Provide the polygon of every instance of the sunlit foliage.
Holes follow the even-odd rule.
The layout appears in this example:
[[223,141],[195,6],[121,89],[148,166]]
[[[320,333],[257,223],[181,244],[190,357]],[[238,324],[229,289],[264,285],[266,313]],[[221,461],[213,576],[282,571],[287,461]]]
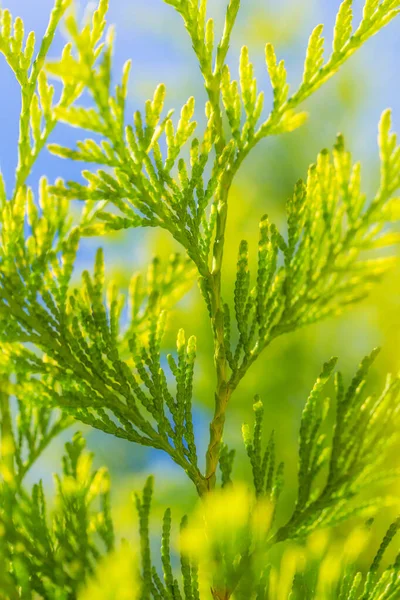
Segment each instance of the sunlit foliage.
[[[130,62],[126,63],[116,86],[113,68],[113,29],[106,26],[108,0],[100,0],[90,19],[81,25],[69,0],[56,0],[44,37],[37,45],[34,33],[25,34],[23,22],[2,8],[0,15],[0,48],[21,89],[18,160],[13,191],[7,191],[0,175],[0,342],[1,483],[0,504],[0,598],[187,600],[347,599],[386,600],[400,597],[400,554],[391,564],[383,563],[385,552],[400,527],[399,518],[390,525],[368,569],[359,568],[358,557],[367,542],[375,514],[397,502],[385,491],[385,484],[399,477],[399,469],[386,470],[385,459],[398,442],[400,378],[390,375],[378,396],[365,394],[366,377],[378,351],[366,356],[347,387],[338,371],[334,376],[335,402],[325,396],[336,366],[336,358],[326,362],[304,406],[299,431],[297,499],[286,522],[280,514],[286,469],[277,456],[274,432],[263,447],[263,402],[257,397],[254,403],[255,425],[243,425],[243,438],[253,482],[251,486],[234,481],[234,450],[224,445],[224,424],[231,396],[261,353],[278,337],[336,314],[363,298],[394,263],[399,210],[400,148],[391,129],[391,111],[384,111],[379,124],[380,184],[371,198],[363,193],[360,164],[354,163],[341,135],[331,151],[323,149],[288,199],[286,227],[281,231],[265,214],[260,221],[256,272],[250,276],[248,241],[239,243],[236,280],[229,297],[222,296],[224,246],[231,185],[245,158],[264,137],[293,132],[308,116],[299,109],[363,44],[400,13],[400,0],[366,0],[360,23],[353,27],[352,0],[344,0],[337,13],[331,54],[325,59],[321,24],[310,35],[301,85],[290,95],[284,61],[278,61],[273,45],[266,44],[265,61],[273,92],[273,106],[266,112],[246,46],[241,51],[237,81],[231,75],[226,59],[241,0],[229,0],[221,39],[216,40],[213,20],[207,18],[207,0],[164,0],[181,15],[199,64],[207,95],[204,128],[194,121],[195,99],[191,96],[176,118],[164,109],[166,89],[161,83],[142,111],[126,116]],[[115,540],[110,503],[109,476],[104,469],[95,470],[79,433],[67,444],[60,477],[56,477],[56,504],[48,509],[42,482],[28,489],[25,476],[53,438],[77,421],[119,438],[165,452],[184,470],[200,497],[199,506],[182,519],[177,537],[170,509],[166,509],[161,528],[161,557],[153,559],[150,519],[153,485],[151,476],[135,499],[140,537],[130,545]],[[107,281],[103,248],[98,249],[92,272],[84,271],[79,284],[72,276],[81,239],[137,227],[158,227],[167,231],[183,249],[167,261],[154,259],[145,276],[134,274],[127,293]],[[176,350],[166,355],[163,343],[170,308],[188,292],[196,279],[209,314],[214,345],[215,403],[204,470],[194,434],[193,398],[196,381],[196,337],[176,327]],[[37,157],[45,147],[60,158],[92,164],[79,182],[41,179],[37,193],[26,184]],[[47,141],[58,122],[90,132],[91,136],[69,149]],[[329,546],[329,528],[355,517],[359,519],[342,546]],[[60,20],[69,36],[59,61],[47,59]],[[70,208],[73,200],[82,201],[79,215]],[[361,493],[367,488],[373,493],[367,501]],[[57,78],[58,99],[50,81]]]

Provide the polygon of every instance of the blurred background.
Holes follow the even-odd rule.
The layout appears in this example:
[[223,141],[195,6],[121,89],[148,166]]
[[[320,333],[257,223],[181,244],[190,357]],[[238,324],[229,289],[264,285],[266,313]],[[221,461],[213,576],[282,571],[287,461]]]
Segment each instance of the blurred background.
[[[262,142],[244,164],[231,193],[225,264],[225,295],[231,294],[239,239],[249,239],[252,259],[256,256],[259,217],[266,212],[278,226],[283,223],[285,203],[298,177],[305,177],[308,166],[322,148],[331,148],[339,131],[343,133],[355,159],[363,163],[363,190],[372,196],[379,185],[379,164],[376,136],[380,114],[387,107],[393,107],[394,129],[400,130],[400,104],[398,68],[400,60],[400,21],[396,20],[371,40],[304,106],[310,113],[309,122],[296,132]],[[241,423],[252,420],[252,400],[259,393],[266,407],[266,433],[275,428],[279,457],[286,462],[286,491],[283,510],[289,509],[295,492],[297,440],[300,413],[308,393],[324,361],[333,355],[340,356],[340,369],[350,378],[362,356],[379,344],[383,349],[370,378],[371,390],[382,386],[385,374],[400,369],[400,283],[398,270],[392,272],[371,297],[336,320],[330,320],[278,339],[259,359],[233,397],[227,422],[225,441],[237,451],[235,475],[246,480],[248,471],[241,440]],[[150,97],[157,84],[162,81],[167,85],[167,108],[179,109],[190,95],[196,96],[199,122],[203,120],[205,95],[195,57],[180,17],[160,0],[110,0],[109,23],[116,25],[115,68],[117,78],[126,59],[133,58],[127,118]],[[233,36],[229,58],[231,72],[236,73],[241,45],[248,44],[260,86],[266,92],[266,108],[270,107],[271,91],[264,61],[264,46],[268,41],[274,44],[278,58],[285,58],[292,90],[300,83],[308,36],[316,24],[324,22],[328,47],[331,43],[333,26],[340,0],[282,0],[278,3],[267,0],[245,0]],[[160,511],[170,504],[177,519],[194,504],[195,494],[184,474],[162,453],[136,446],[88,429],[85,434],[97,464],[105,464],[111,472],[116,523],[120,534],[131,536],[136,519],[130,500],[131,491],[140,488],[149,471],[156,476],[156,502]],[[173,312],[165,345],[172,347],[178,326],[183,326],[188,335],[197,334],[199,357],[196,374],[195,399],[196,434],[200,453],[204,453],[208,438],[208,423],[212,410],[214,386],[212,343],[208,318],[195,284],[193,289]],[[97,245],[104,245],[109,277],[116,277],[124,289],[132,272],[145,268],[154,253],[166,257],[178,247],[165,232],[134,230],[108,239],[88,239],[81,245],[76,277],[83,268],[91,268]],[[0,164],[7,186],[12,187],[17,155],[19,91],[11,73],[1,59],[0,67]],[[28,29],[43,33],[53,0],[3,0],[13,14],[22,16]],[[79,180],[81,165],[51,157],[45,150],[37,163],[30,182],[34,189],[43,173],[53,182],[57,177]],[[42,478],[52,490],[52,473],[58,471],[63,442],[62,438],[55,442],[32,473],[31,480]],[[61,124],[53,133],[51,141],[68,146],[84,135]],[[227,0],[209,0],[210,16],[215,16],[217,32],[221,30]],[[390,508],[379,521],[378,537],[390,522]],[[55,58],[63,42],[61,33],[52,51]],[[361,11],[362,2],[355,0],[356,21]],[[400,486],[394,486],[391,493],[399,495]]]

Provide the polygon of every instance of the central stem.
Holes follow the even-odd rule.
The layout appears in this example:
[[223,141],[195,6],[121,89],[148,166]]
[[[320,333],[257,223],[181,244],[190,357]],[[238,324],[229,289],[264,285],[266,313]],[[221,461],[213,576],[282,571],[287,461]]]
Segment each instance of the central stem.
[[231,392],[228,382],[228,365],[226,357],[224,334],[224,311],[221,290],[221,276],[228,207],[227,201],[230,187],[232,182],[232,171],[228,168],[221,181],[220,196],[217,209],[216,235],[213,250],[213,260],[209,283],[209,287],[211,306],[211,317],[214,340],[214,360],[216,371],[215,409],[213,418],[210,424],[210,439],[206,456],[206,478],[208,485],[208,490],[214,489],[216,482],[216,473],[219,461],[220,449],[224,430],[226,409],[228,404]]

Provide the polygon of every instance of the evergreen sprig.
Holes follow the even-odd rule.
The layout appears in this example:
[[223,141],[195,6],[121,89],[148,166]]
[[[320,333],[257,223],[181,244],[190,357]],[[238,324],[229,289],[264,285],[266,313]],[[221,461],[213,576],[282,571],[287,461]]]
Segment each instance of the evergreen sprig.
[[[17,351],[13,344],[8,343],[9,359],[13,364],[13,370],[22,377],[27,372],[39,375],[40,379],[31,379],[29,383],[41,397],[41,404],[48,407],[59,406],[66,413],[92,426],[119,437],[145,445],[166,450],[190,475],[200,489],[204,484],[197,466],[197,456],[193,431],[191,403],[192,399],[196,340],[192,336],[186,343],[183,329],[179,332],[177,340],[177,357],[168,354],[170,375],[161,366],[161,346],[167,315],[165,308],[171,299],[186,291],[191,282],[191,268],[177,256],[172,257],[164,273],[160,273],[159,262],[155,259],[147,277],[147,291],[143,290],[139,276],[133,276],[130,292],[129,320],[123,332],[120,327],[125,300],[112,281],[105,292],[103,252],[98,250],[93,275],[84,271],[82,289],[77,289],[66,298],[60,291],[60,280],[55,278],[44,294],[40,284],[33,297],[27,293],[22,279],[17,294],[15,288],[11,289],[11,274],[6,274],[2,299],[13,341],[19,343]],[[175,397],[170,390],[169,381],[171,373],[176,383]],[[25,343],[33,343],[41,354],[27,348]],[[12,264],[15,274],[19,269],[19,264]],[[17,385],[17,389],[24,390],[27,384]]]
[[[159,576],[157,568],[153,563],[150,546],[151,546],[149,520],[153,490],[153,480],[150,476],[147,480],[143,490],[142,496],[136,494],[135,499],[140,525],[139,529],[140,535],[142,587],[139,600],[149,600],[153,598],[160,600],[199,600],[198,566],[183,552],[180,553],[181,584],[174,576],[171,558],[171,510],[167,509],[164,514],[162,525],[161,558],[163,581]],[[183,517],[181,524],[181,531],[184,531],[187,524],[187,518]]]
[[[109,477],[104,469],[92,470],[92,456],[84,452],[85,442],[77,433],[71,442],[66,443],[66,453],[63,459],[63,475],[56,477],[57,496],[55,508],[50,512],[47,507],[43,482],[34,485],[31,492],[26,491],[20,485],[3,487],[0,496],[1,509],[0,522],[2,530],[1,543],[1,561],[9,565],[2,575],[1,595],[5,598],[75,598],[83,582],[94,572],[97,562],[104,553],[112,552],[114,545],[114,535],[110,513],[109,490]],[[98,539],[102,540],[103,550],[99,546]],[[98,500],[101,506],[95,507]]]
[[[274,106],[267,120],[256,130],[263,106],[246,47],[240,55],[239,84],[230,80],[226,58],[240,2],[232,1],[228,4],[222,38],[215,48],[213,20],[207,18],[207,1],[172,2],[183,19],[199,63],[208,96],[206,107],[207,125],[203,137],[194,138],[194,100],[190,99],[183,109],[175,132],[170,113],[161,118],[165,93],[163,86],[157,88],[153,98],[147,102],[144,115],[135,112],[133,127],[125,122],[126,98],[129,64],[124,67],[121,84],[111,90],[112,33],[105,34],[106,2],[101,2],[91,24],[81,28],[73,16],[67,20],[73,51],[48,67],[52,75],[86,85],[93,99],[93,108],[73,107],[56,112],[62,120],[102,135],[103,142],[85,141],[73,150],[52,145],[49,149],[63,157],[106,165],[109,170],[83,171],[88,184],[60,182],[50,189],[57,196],[83,200],[112,202],[120,214],[109,213],[102,208],[92,215],[98,219],[85,230],[90,234],[134,226],[159,226],[168,230],[184,248],[197,267],[201,287],[212,321],[217,372],[216,406],[207,456],[206,479],[214,487],[224,424],[224,414],[231,394],[261,351],[277,335],[338,312],[341,308],[362,298],[372,282],[384,272],[390,261],[373,264],[350,261],[355,251],[397,242],[397,235],[374,238],[384,226],[380,211],[398,186],[396,142],[390,131],[390,116],[385,112],[381,124],[382,185],[374,200],[367,205],[359,189],[358,166],[349,171],[349,159],[342,138],[337,141],[333,166],[326,152],[321,153],[315,167],[311,168],[306,186],[298,184],[293,201],[288,204],[288,241],[263,218],[261,229],[258,288],[249,292],[246,244],[241,247],[235,302],[239,339],[235,349],[230,348],[229,314],[221,295],[221,274],[229,192],[234,177],[246,156],[263,137],[292,130],[304,122],[304,115],[294,110],[333,75],[344,62],[372,35],[397,15],[398,3],[385,1],[372,6],[366,3],[360,26],[351,34],[351,8],[347,1],[341,5],[335,27],[333,53],[325,64],[323,54],[322,25],[318,26],[311,35],[306,55],[303,82],[293,96],[289,97],[284,63],[278,64],[271,44],[266,48],[266,61],[274,92]],[[190,162],[178,158],[184,145],[190,145]],[[203,179],[213,149],[215,153],[207,180]],[[284,255],[285,269],[277,269],[279,254]],[[231,135],[226,135],[224,112],[230,125]],[[161,151],[160,136],[164,137],[165,153]],[[336,211],[337,202],[342,202],[342,210]],[[243,124],[242,105],[246,116]]]
[[83,90],[82,86],[71,83],[63,85],[58,102],[54,104],[54,87],[50,85],[44,68],[58,25],[71,4],[71,0],[56,0],[50,15],[47,28],[37,50],[34,31],[25,36],[24,22],[18,16],[14,21],[9,9],[1,9],[0,18],[0,51],[13,71],[21,90],[21,110],[19,124],[18,161],[14,192],[14,197],[25,184],[32,168],[41,151],[45,146],[58,121],[55,110],[70,106],[81,94]]
[[[118,84],[113,85],[113,29],[107,27],[108,0],[100,0],[87,21],[81,25],[68,0],[55,0],[44,37],[37,45],[33,31],[26,36],[23,21],[2,8],[0,12],[0,51],[15,75],[21,94],[17,169],[11,194],[0,175],[0,476],[0,598],[65,600],[108,595],[99,578],[104,566],[119,585],[118,551],[127,557],[132,600],[200,600],[205,593],[217,600],[239,600],[284,598],[390,600],[400,595],[400,558],[382,569],[383,556],[400,527],[399,518],[390,525],[368,570],[361,572],[344,556],[331,577],[325,572],[332,555],[299,558],[275,567],[269,550],[279,542],[305,544],[315,533],[356,516],[366,518],[394,500],[375,493],[375,486],[398,478],[399,470],[384,468],[385,458],[397,440],[400,377],[389,377],[380,396],[364,396],[365,379],[378,351],[366,357],[346,390],[341,374],[335,375],[336,404],[325,399],[325,387],[334,372],[336,358],[326,363],[306,402],[300,423],[297,498],[290,520],[279,525],[279,501],[283,488],[283,463],[277,463],[274,433],[263,446],[263,404],[256,397],[254,430],[244,425],[243,436],[252,471],[254,493],[234,483],[233,466],[235,451],[222,443],[230,397],[260,353],[278,336],[336,314],[365,296],[391,265],[399,236],[395,226],[399,220],[400,150],[386,110],[379,124],[380,187],[370,200],[362,193],[359,163],[354,165],[340,135],[332,152],[322,151],[287,203],[287,232],[281,233],[264,215],[260,223],[256,276],[251,280],[249,243],[241,241],[232,298],[222,298],[224,249],[230,189],[238,170],[252,149],[265,137],[295,130],[306,120],[299,107],[330,78],[366,41],[400,13],[400,0],[365,0],[360,24],[353,26],[352,0],[341,2],[334,26],[332,52],[325,58],[322,24],[313,29],[306,51],[300,87],[290,96],[285,66],[269,43],[264,55],[273,93],[272,107],[267,115],[247,46],[240,52],[238,80],[233,80],[226,60],[241,0],[228,0],[222,34],[218,41],[204,0],[164,0],[181,15],[199,64],[206,90],[205,125],[199,133],[192,96],[182,108],[178,118],[165,108],[166,90],[162,83],[133,119],[126,118],[130,62],[125,64]],[[161,549],[162,578],[153,559],[149,518],[154,484],[150,477],[137,499],[141,572],[135,571],[133,554],[114,540],[107,472],[94,469],[79,433],[67,444],[53,510],[47,508],[43,483],[26,488],[26,477],[53,439],[76,420],[115,436],[168,453],[193,482],[202,501],[198,514],[181,519],[180,575],[175,567],[171,510],[167,508],[162,522]],[[216,382],[214,410],[204,468],[198,455],[193,427],[196,339],[176,327],[176,350],[168,353],[163,341],[170,308],[189,290],[196,275],[209,313],[213,338]],[[103,249],[98,250],[92,272],[84,271],[79,282],[73,274],[82,237],[147,226],[167,229],[188,256],[173,255],[167,263],[154,258],[145,275],[133,275],[127,294],[107,277]],[[47,144],[52,154],[98,167],[83,171],[84,183],[41,180],[37,195],[26,183],[36,160]],[[59,121],[91,133],[72,150],[47,141]],[[59,60],[47,59],[61,19],[69,37]],[[70,200],[82,200],[82,211],[72,212]],[[60,81],[58,100],[49,76]],[[375,495],[370,499],[362,496],[367,486]],[[109,566],[117,564],[117,578]]]
[[[315,528],[331,526],[356,515],[367,515],[392,502],[393,498],[385,496],[368,501],[355,503],[357,496],[373,485],[388,483],[398,476],[398,471],[382,468],[386,458],[398,440],[398,425],[400,382],[399,377],[388,376],[384,389],[378,396],[365,394],[366,377],[379,352],[376,348],[372,353],[364,358],[349,386],[345,389],[341,372],[335,373],[336,404],[333,431],[331,438],[329,434],[332,409],[330,399],[324,395],[326,386],[332,376],[337,362],[335,357],[325,364],[307,400],[302,414],[299,437],[298,494],[294,512],[287,524],[279,528],[273,538],[273,542],[309,536]],[[264,408],[260,399],[256,397],[254,405],[255,421],[253,433],[247,425],[243,425],[243,438],[252,469],[256,498],[267,497],[276,506],[282,487],[283,462],[275,468],[276,455],[274,433],[272,433],[265,449],[262,449]]]
[[[400,239],[389,216],[399,201],[392,197],[400,185],[399,152],[395,135],[390,132],[391,122],[390,110],[382,115],[379,127],[379,143],[381,159],[381,179],[379,188],[372,200],[368,200],[361,190],[359,162],[352,166],[350,153],[345,149],[343,137],[339,136],[331,155],[326,149],[318,155],[317,160],[309,169],[306,183],[301,180],[296,184],[293,196],[287,203],[287,233],[285,238],[265,215],[260,222],[256,284],[250,288],[248,243],[244,241],[240,244],[235,289],[235,317],[238,334],[237,345],[233,348],[229,305],[226,305],[226,356],[232,371],[230,385],[234,389],[263,350],[278,336],[339,313],[368,294],[373,284],[381,279],[396,259],[391,254],[382,257],[380,250],[396,246]],[[370,251],[376,251],[375,259]]]
[[[278,540],[287,538],[308,535],[317,527],[331,526],[356,515],[367,515],[394,501],[389,497],[374,497],[374,501],[354,502],[358,495],[373,485],[389,482],[396,473],[381,467],[398,437],[397,430],[398,426],[400,378],[388,376],[384,389],[378,396],[370,395],[366,397],[364,392],[367,374],[379,351],[375,349],[372,353],[364,358],[349,386],[345,389],[342,376],[339,371],[335,376],[336,402],[333,432],[331,440],[326,432],[330,416],[330,403],[328,398],[324,398],[324,388],[336,365],[336,358],[326,363],[308,398],[302,415],[299,440],[299,480],[298,495],[294,512],[288,523],[278,530],[276,536]],[[325,474],[325,483],[321,484],[321,474]]]

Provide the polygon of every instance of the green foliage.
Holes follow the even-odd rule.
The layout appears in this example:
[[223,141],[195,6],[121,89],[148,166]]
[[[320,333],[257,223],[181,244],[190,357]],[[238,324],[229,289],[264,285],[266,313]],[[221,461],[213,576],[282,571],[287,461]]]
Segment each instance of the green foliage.
[[387,214],[398,201],[390,198],[399,185],[398,150],[395,136],[390,133],[390,111],[382,115],[379,133],[379,143],[382,161],[380,186],[374,198],[369,203],[360,186],[360,164],[351,164],[351,156],[345,149],[343,139],[339,136],[331,157],[326,149],[319,155],[315,164],[310,166],[306,183],[300,180],[296,185],[293,196],[287,203],[287,234],[285,239],[265,215],[261,220],[258,249],[257,282],[250,288],[248,245],[245,241],[240,244],[235,291],[235,317],[238,333],[236,347],[232,349],[230,327],[229,306],[226,306],[226,353],[232,372],[230,384],[234,389],[264,348],[278,336],[333,315],[339,314],[345,307],[362,299],[393,263],[393,257],[379,254],[374,259],[370,252],[395,245],[399,240],[399,234],[388,227]]
[[46,31],[37,51],[35,52],[36,41],[34,32],[30,32],[25,40],[24,23],[18,16],[13,22],[12,16],[8,9],[1,9],[0,34],[0,51],[13,71],[21,89],[21,112],[19,126],[18,164],[16,174],[14,197],[24,185],[34,163],[47,141],[57,122],[56,109],[69,106],[79,97],[83,90],[82,86],[70,82],[64,85],[58,103],[53,105],[54,88],[50,85],[44,68],[51,45],[57,28],[66,11],[71,4],[71,0],[57,0],[51,13]]
[[[44,181],[42,188],[41,202],[44,214],[50,213],[44,228],[45,216],[31,218],[32,235],[25,246],[23,204],[19,209],[22,215],[19,233],[13,220],[16,252],[10,244],[3,246],[13,251],[11,256],[4,257],[4,285],[2,296],[4,323],[2,334],[15,373],[22,379],[26,373],[39,374],[40,378],[15,384],[24,394],[26,387],[39,397],[41,406],[61,406],[65,412],[86,423],[122,438],[166,450],[186,469],[197,485],[201,485],[193,434],[191,404],[196,346],[195,338],[190,338],[186,344],[183,330],[178,333],[176,361],[171,355],[168,360],[176,385],[175,397],[170,393],[167,376],[161,367],[160,347],[166,322],[166,307],[184,293],[192,281],[192,267],[178,256],[173,256],[163,271],[158,260],[154,260],[143,284],[139,274],[132,277],[129,298],[129,320],[124,331],[120,330],[121,315],[125,302],[112,281],[108,287],[104,305],[104,259],[101,249],[97,254],[93,277],[84,271],[82,287],[67,295],[67,290],[79,230],[74,228],[63,236],[63,231],[51,226],[53,218],[65,222],[59,202],[52,203]],[[48,269],[43,275],[31,271],[36,260],[42,260]],[[37,229],[45,229],[49,242],[41,242]],[[52,249],[52,233],[57,235],[57,247]],[[34,344],[37,350],[27,348],[26,343]],[[28,198],[26,212],[33,201]],[[166,414],[166,409],[170,412],[172,423]],[[31,245],[35,253],[32,260]]]
[[[183,590],[182,592],[178,581],[174,576],[171,561],[170,539],[171,533],[171,512],[168,508],[163,516],[162,531],[161,554],[163,578],[162,582],[152,561],[150,548],[149,519],[153,489],[153,480],[149,477],[144,488],[142,497],[136,496],[136,505],[140,522],[140,536],[142,579],[143,583],[139,600],[154,598],[166,600],[173,598],[177,600],[195,600],[199,598],[198,577],[196,565],[191,563],[190,559],[182,552],[180,556],[182,583]],[[186,517],[181,522],[181,529],[185,529]]]
[[[327,436],[327,422],[329,418],[329,399],[323,399],[324,386],[331,376],[336,363],[336,358],[326,363],[308,398],[302,415],[299,440],[299,478],[298,495],[295,509],[290,521],[276,533],[278,539],[308,535],[317,527],[334,525],[355,515],[367,516],[394,500],[389,497],[378,497],[360,504],[355,503],[358,494],[378,483],[384,483],[396,476],[396,471],[387,470],[382,466],[391,448],[397,441],[397,420],[400,380],[389,376],[381,394],[376,397],[372,395],[365,397],[364,391],[366,376],[379,351],[374,350],[369,356],[365,357],[346,391],[344,387],[342,375],[338,372],[335,377],[336,399],[335,416],[332,439]],[[325,483],[321,484],[321,474],[325,474]]]
[[[216,42],[213,20],[207,18],[207,0],[165,0],[181,15],[199,63],[207,95],[204,130],[198,132],[194,98],[189,98],[177,118],[164,109],[167,91],[162,83],[131,122],[126,116],[130,62],[125,64],[118,85],[113,85],[113,30],[106,25],[108,1],[100,0],[89,21],[81,26],[67,0],[55,0],[46,31],[37,51],[34,32],[25,37],[23,21],[1,9],[0,48],[21,89],[18,159],[13,193],[8,193],[0,175],[0,337],[2,348],[0,367],[0,598],[57,599],[123,597],[144,600],[256,599],[296,598],[386,600],[400,595],[400,558],[382,569],[383,556],[400,527],[399,518],[390,526],[368,570],[359,570],[358,555],[342,552],[332,572],[327,570],[335,550],[308,551],[314,535],[351,518],[367,519],[394,501],[386,492],[378,497],[375,487],[398,478],[399,469],[386,470],[385,460],[397,442],[400,377],[389,377],[380,396],[364,396],[365,379],[377,351],[364,359],[347,390],[339,373],[335,375],[336,406],[323,397],[337,360],[326,363],[306,402],[300,423],[297,496],[291,517],[280,525],[284,467],[277,460],[274,432],[264,448],[262,402],[256,397],[254,430],[244,425],[243,436],[253,478],[254,492],[234,481],[234,451],[222,443],[229,399],[263,350],[279,336],[338,313],[363,298],[391,266],[399,236],[396,227],[399,218],[400,150],[391,128],[391,112],[384,111],[379,127],[381,174],[379,188],[371,199],[362,193],[359,163],[354,165],[340,135],[331,153],[323,149],[287,203],[287,228],[282,234],[264,215],[260,221],[256,276],[251,279],[248,241],[240,242],[235,285],[230,298],[222,298],[224,246],[231,183],[248,154],[265,137],[295,130],[307,116],[297,108],[329,79],[354,52],[400,12],[399,0],[366,0],[360,24],[353,30],[352,0],[343,0],[335,22],[332,54],[325,60],[322,24],[310,34],[300,87],[290,96],[284,61],[278,61],[272,44],[266,44],[266,64],[273,92],[273,105],[267,117],[247,47],[240,52],[238,81],[233,80],[226,61],[240,0],[229,0],[221,39]],[[194,514],[181,520],[179,560],[175,553],[171,511],[167,508],[162,523],[160,561],[153,561],[150,515],[153,487],[150,477],[137,501],[141,574],[136,570],[136,551],[114,541],[107,473],[93,469],[80,434],[66,445],[62,476],[57,477],[55,506],[47,510],[43,483],[26,488],[25,477],[55,436],[77,421],[123,439],[166,452],[192,479],[202,503]],[[72,277],[81,238],[149,225],[167,230],[188,256],[173,255],[166,263],[155,258],[144,276],[134,275],[126,293],[106,276],[103,249],[97,251],[93,272],[83,271],[80,281]],[[169,353],[163,341],[166,327],[175,327],[167,314],[191,287],[196,276],[210,319],[214,345],[215,403],[204,469],[198,453],[193,427],[196,339],[178,328],[175,351]],[[85,183],[41,180],[37,196],[25,182],[58,121],[91,132],[95,139],[82,140],[72,149],[49,143],[48,150],[63,158],[94,165],[82,173]],[[47,58],[61,18],[69,38],[58,61]],[[280,542],[291,555],[282,554],[280,569],[271,551]],[[58,101],[48,77],[61,81]],[[73,213],[70,201],[82,200],[83,210]],[[118,574],[126,575],[130,588],[124,591]],[[362,538],[372,523],[368,520],[359,533]],[[373,497],[365,500],[366,487]]]
[[[66,444],[66,453],[63,459],[63,474],[55,479],[57,491],[55,505],[52,511],[47,510],[43,484],[35,484],[30,492],[22,488],[19,481],[15,480],[15,487],[3,485],[1,496],[1,513],[0,522],[2,530],[1,545],[2,562],[9,565],[3,575],[1,598],[66,598],[76,597],[76,593],[86,578],[93,573],[96,563],[104,552],[110,552],[114,545],[114,535],[110,516],[109,493],[109,477],[104,469],[92,471],[92,456],[84,452],[85,443],[80,435],[75,435],[72,441]],[[103,550],[99,547],[98,539],[103,543]],[[96,507],[97,499],[101,504]]]

